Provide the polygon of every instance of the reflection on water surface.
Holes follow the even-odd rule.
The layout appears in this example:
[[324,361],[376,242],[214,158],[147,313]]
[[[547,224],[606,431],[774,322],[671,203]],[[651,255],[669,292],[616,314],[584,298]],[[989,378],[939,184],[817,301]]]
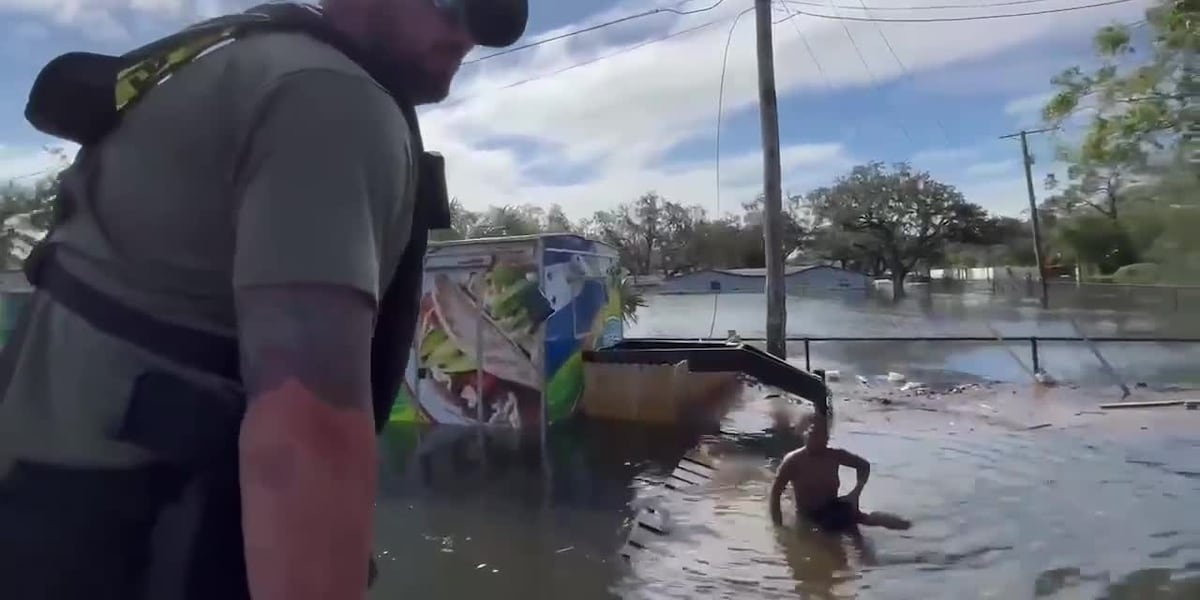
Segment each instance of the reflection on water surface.
[[[544,456],[536,439],[521,440],[502,433],[455,429],[393,430],[386,438],[387,461],[377,515],[381,575],[371,598],[460,598],[484,594],[493,598],[795,598],[799,591],[813,598],[1200,598],[1200,520],[1193,517],[1200,493],[1200,442],[1194,439],[1143,436],[1135,442],[1097,443],[1064,431],[1013,431],[978,423],[966,435],[960,430],[901,431],[871,417],[843,420],[833,442],[854,449],[875,463],[863,508],[899,513],[916,521],[912,531],[863,530],[862,535],[836,537],[771,526],[764,507],[774,459],[790,445],[763,435],[765,407],[751,403],[706,437],[624,426],[579,423],[552,433]],[[662,486],[685,452],[702,440],[717,470],[709,482],[677,491]],[[654,536],[627,561],[618,556],[636,510],[652,505],[667,515],[668,535]]]

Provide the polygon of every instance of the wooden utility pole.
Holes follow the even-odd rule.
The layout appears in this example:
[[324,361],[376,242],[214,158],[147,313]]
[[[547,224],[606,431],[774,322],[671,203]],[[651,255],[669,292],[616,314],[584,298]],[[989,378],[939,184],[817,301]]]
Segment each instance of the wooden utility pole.
[[1043,133],[1053,131],[1058,128],[1044,128],[1035,130],[1025,130],[1012,134],[1001,136],[1001,139],[1009,139],[1019,137],[1021,145],[1031,219],[1033,233],[1034,253],[1039,275],[1041,295],[1041,305],[1044,310],[1049,307],[1048,294],[1048,287],[1040,227],[1040,217],[1037,207],[1031,168],[1033,161],[1029,151],[1027,138],[1028,134]]
[[786,358],[786,301],[784,273],[784,257],[782,253],[782,193],[777,98],[774,71],[771,8],[771,0],[755,0],[759,94],[764,176],[764,198],[763,231],[765,249],[767,312],[766,328],[767,352],[779,358]]

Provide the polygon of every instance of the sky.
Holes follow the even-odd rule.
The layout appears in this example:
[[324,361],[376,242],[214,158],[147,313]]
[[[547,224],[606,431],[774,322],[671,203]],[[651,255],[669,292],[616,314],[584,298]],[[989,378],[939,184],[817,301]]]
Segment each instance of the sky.
[[[669,200],[704,208],[709,214],[736,213],[763,188],[754,19],[751,0],[530,0],[531,19],[524,43],[656,8],[674,9],[654,15],[476,62],[495,50],[479,49],[469,56],[447,101],[420,110],[425,145],[446,155],[449,192],[475,211],[494,205],[561,205],[568,216],[577,219],[655,191]],[[1090,38],[1102,25],[1140,20],[1150,0],[1018,18],[939,22],[863,22],[845,18],[894,19],[954,18],[1056,9],[1092,4],[1099,0],[775,0],[773,33],[784,191],[796,195],[832,182],[855,165],[870,161],[905,161],[956,187],[970,200],[995,213],[1018,217],[1028,206],[1019,142],[999,136],[1041,126],[1040,108],[1053,92],[1050,79],[1068,66],[1095,64]],[[120,53],[196,20],[253,5],[245,0],[0,0],[0,181],[28,181],[60,160],[46,149],[75,149],[32,129],[22,117],[28,90],[39,69],[55,55],[75,50]],[[1030,137],[1039,199],[1045,174],[1064,171],[1053,150],[1073,133],[1070,127],[1064,133]]]

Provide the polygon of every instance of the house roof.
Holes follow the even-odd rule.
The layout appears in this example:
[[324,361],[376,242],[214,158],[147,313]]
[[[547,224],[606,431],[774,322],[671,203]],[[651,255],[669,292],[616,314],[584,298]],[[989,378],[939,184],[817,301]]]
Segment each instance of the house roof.
[[[714,271],[730,275],[750,277],[765,277],[767,273],[767,268],[743,268],[739,269],[714,269]],[[817,265],[809,265],[807,266],[784,266],[784,272],[785,276],[805,271],[813,268]]]
[[[739,269],[706,269],[676,276],[667,279],[672,279],[694,275],[702,273],[717,273],[739,277],[766,277],[766,268],[741,268]],[[807,265],[785,266],[784,271],[784,277],[815,269],[826,268],[858,274],[856,272],[830,265],[818,264],[813,265]]]

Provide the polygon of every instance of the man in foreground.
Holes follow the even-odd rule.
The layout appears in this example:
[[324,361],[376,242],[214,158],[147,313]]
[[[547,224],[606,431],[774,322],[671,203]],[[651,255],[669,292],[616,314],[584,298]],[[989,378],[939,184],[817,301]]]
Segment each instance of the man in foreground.
[[[0,592],[5,600],[354,599],[366,595],[377,465],[375,433],[386,419],[411,342],[425,241],[439,199],[427,170],[413,106],[444,100],[462,60],[476,44],[511,45],[525,28],[525,0],[325,0],[323,12],[288,4],[288,26],[261,28],[228,40],[194,39],[138,62],[136,78],[125,68],[94,76],[109,57],[73,57],[86,76],[71,77],[72,67],[43,70],[26,114],[38,129],[77,141],[84,149],[60,179],[58,220],[26,268],[38,290],[0,365]],[[115,75],[118,119],[97,135],[104,108],[71,91]],[[210,30],[221,35],[243,25],[236,19]],[[113,84],[99,93],[112,113]],[[486,30],[508,22],[508,32]]]
[[[805,445],[787,454],[779,466],[770,493],[769,503],[771,516],[775,524],[782,524],[781,497],[789,482],[793,489],[795,506],[799,516],[826,531],[843,531],[855,529],[859,525],[877,526],[895,529],[908,529],[912,524],[901,517],[881,512],[866,513],[860,510],[859,501],[870,474],[870,465],[867,460],[848,451],[828,446],[830,416],[817,415],[810,418],[805,434]],[[857,480],[855,487],[844,497],[838,497],[840,484],[839,469],[842,465],[856,470]]]

